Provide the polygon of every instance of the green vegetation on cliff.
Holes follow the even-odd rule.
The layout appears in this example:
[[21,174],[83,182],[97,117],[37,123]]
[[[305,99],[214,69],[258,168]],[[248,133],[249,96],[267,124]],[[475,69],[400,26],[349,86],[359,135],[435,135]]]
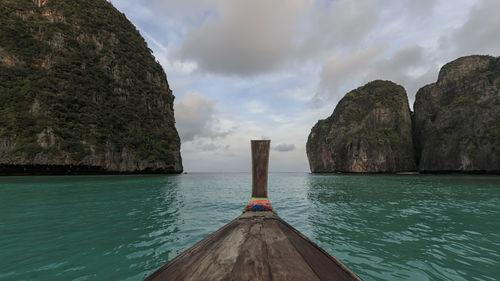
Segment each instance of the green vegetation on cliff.
[[[0,2],[0,116],[0,141],[14,145],[0,152],[0,163],[19,164],[43,164],[104,165],[108,169],[126,171],[153,168],[180,172],[182,168],[179,151],[180,145],[173,114],[173,96],[167,82],[165,73],[134,26],[106,0],[59,1],[49,0],[39,7],[31,1],[4,0]],[[114,154],[119,155],[111,160]]]
[[341,110],[335,111],[331,118],[338,118],[342,117],[347,126],[352,122],[361,122],[372,109],[379,108],[396,108],[407,101],[406,92],[402,86],[397,86],[392,82],[380,80],[375,80],[363,86],[351,91],[345,95],[339,104]]
[[375,80],[346,94],[337,105],[332,115],[324,120],[320,120],[312,129],[307,142],[307,153],[312,172],[393,172],[414,170],[415,166],[411,130],[411,120],[407,97],[404,88],[389,81]]
[[455,172],[500,173],[500,70],[500,57],[474,55],[457,59],[443,66],[436,82],[423,87],[417,93],[414,106],[414,113],[411,119],[406,94],[403,88],[388,81],[373,81],[348,93],[339,103],[330,117],[319,121],[312,129],[307,142],[307,153],[312,172],[386,172],[406,170],[413,170],[416,164],[421,172]]
[[443,66],[439,73],[438,82],[422,87],[417,93],[414,106],[415,112],[414,132],[417,149],[417,155],[420,171],[439,171],[489,172],[496,173],[500,172],[500,113],[498,109],[500,105],[500,58],[475,55],[457,59]]

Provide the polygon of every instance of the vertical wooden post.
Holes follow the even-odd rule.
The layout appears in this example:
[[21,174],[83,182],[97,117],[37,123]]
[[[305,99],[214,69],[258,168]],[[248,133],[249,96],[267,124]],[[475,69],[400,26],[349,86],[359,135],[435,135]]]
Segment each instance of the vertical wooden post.
[[267,198],[268,173],[269,157],[270,144],[270,140],[251,140],[252,164],[252,197],[261,197]]

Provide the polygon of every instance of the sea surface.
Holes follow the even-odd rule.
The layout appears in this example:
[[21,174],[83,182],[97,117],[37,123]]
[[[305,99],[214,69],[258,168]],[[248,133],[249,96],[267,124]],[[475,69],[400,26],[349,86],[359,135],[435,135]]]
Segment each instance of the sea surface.
[[[238,216],[251,197],[251,174],[209,174],[201,173],[169,176],[56,176],[34,177],[0,177],[0,280],[141,280],[183,251]],[[304,173],[278,173],[269,175],[269,197],[281,217],[339,259],[365,280],[500,280],[500,176],[441,175],[315,175]]]

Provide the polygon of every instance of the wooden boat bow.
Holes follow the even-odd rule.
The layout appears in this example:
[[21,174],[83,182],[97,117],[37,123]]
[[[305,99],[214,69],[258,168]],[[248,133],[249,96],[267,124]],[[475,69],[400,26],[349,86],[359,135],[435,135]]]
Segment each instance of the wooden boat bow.
[[[149,276],[146,280],[242,280],[262,281],[281,280],[313,281],[318,280],[362,280],[338,260],[272,212],[268,211],[260,212],[246,212],[185,251]],[[252,196],[259,197],[267,196],[267,172],[269,149],[269,141],[252,141],[253,179]],[[256,153],[265,152],[267,146],[267,153],[265,157],[254,157]],[[265,171],[265,179],[261,176]]]

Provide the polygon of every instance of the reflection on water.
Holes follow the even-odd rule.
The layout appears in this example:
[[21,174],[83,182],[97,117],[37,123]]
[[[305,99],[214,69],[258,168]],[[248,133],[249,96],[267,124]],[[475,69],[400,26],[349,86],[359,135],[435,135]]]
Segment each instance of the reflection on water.
[[179,230],[178,225],[179,215],[183,202],[179,192],[179,185],[176,177],[132,177],[98,176],[96,177],[44,177],[2,178],[0,205],[2,206],[0,231],[2,235],[0,241],[1,279],[9,280],[24,279],[47,280],[65,280],[108,279],[115,280],[117,276],[126,276],[132,280],[139,280],[159,262],[165,262],[175,255],[172,241]]
[[499,241],[500,187],[498,177],[444,176],[308,176],[308,197],[313,207],[307,219],[313,231],[313,239],[336,256],[366,280],[472,280],[473,277],[486,280],[493,280],[500,274],[498,263],[500,250]]
[[[183,251],[239,215],[250,198],[251,178],[250,174],[190,174],[174,176],[106,176],[0,177],[0,280],[140,280]],[[302,173],[270,174],[269,181],[269,197],[281,217],[337,257],[365,280],[494,280],[500,275],[500,219],[500,178],[496,176],[393,176],[313,175]]]

